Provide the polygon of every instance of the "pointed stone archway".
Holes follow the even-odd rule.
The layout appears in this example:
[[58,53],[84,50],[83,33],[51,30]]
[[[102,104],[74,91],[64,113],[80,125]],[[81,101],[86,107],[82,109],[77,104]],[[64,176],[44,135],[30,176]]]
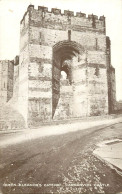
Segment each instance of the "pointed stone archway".
[[[62,41],[53,46],[53,58],[52,77],[52,118],[54,117],[57,107],[61,95],[60,90],[61,84],[65,85],[65,89],[70,90],[70,94],[68,94],[68,91],[64,92],[64,98],[71,99],[70,97],[73,96],[73,81],[74,83],[73,74],[73,66],[75,66],[73,63],[73,58],[77,58],[77,61],[82,54],[83,54],[84,50],[84,48],[78,43],[74,41]],[[63,71],[66,73],[67,77],[65,81],[63,82],[61,79],[61,72]],[[67,116],[71,116],[71,112],[73,112],[67,110],[68,114]],[[68,106],[71,110],[70,104],[67,104],[67,108]],[[64,110],[66,107],[66,103],[68,102],[64,102],[65,105]]]

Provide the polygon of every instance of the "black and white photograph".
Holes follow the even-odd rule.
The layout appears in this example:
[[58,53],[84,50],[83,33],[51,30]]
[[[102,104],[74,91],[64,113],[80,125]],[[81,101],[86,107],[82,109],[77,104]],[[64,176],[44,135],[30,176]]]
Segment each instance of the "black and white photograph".
[[0,0],[0,194],[96,194],[100,193],[109,194],[122,194],[122,0]]

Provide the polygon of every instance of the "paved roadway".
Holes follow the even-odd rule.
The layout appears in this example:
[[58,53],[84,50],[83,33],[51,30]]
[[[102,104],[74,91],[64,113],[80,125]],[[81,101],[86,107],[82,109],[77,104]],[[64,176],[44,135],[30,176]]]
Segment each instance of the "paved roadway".
[[[0,173],[1,193],[11,194],[28,193],[74,193],[114,193],[112,194],[119,193],[122,189],[122,178],[115,170],[110,168],[107,164],[103,162],[93,155],[94,150],[98,149],[97,145],[104,141],[108,141],[112,139],[122,139],[122,119],[118,119],[110,122],[104,121],[104,126],[102,123],[96,127],[94,123],[89,123],[89,128],[84,130],[82,123],[78,124],[79,125],[74,124],[67,127],[70,132],[66,133],[65,125],[57,126],[54,127],[50,126],[51,132],[47,134],[46,127],[42,128],[42,133],[29,131],[25,133],[26,132],[20,132],[18,136],[18,133],[4,134],[1,133],[0,156]],[[113,123],[120,122],[117,124]],[[60,130],[57,132],[58,128]]]
[[100,145],[100,147],[95,150],[94,153],[94,154],[108,163],[108,165],[110,164],[111,166],[112,164],[114,168],[115,166],[118,171],[118,174],[119,172],[122,176],[122,139],[113,139],[113,140],[105,142],[104,144]]

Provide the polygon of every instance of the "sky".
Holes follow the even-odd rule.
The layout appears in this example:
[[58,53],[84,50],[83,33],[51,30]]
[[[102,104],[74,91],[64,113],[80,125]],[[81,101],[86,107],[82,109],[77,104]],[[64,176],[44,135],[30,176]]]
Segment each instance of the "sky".
[[52,7],[53,8],[58,8],[62,10],[62,13],[66,8],[66,10],[70,10],[76,12],[80,11],[87,14],[92,14],[100,16],[104,15],[106,18],[106,35],[110,37],[111,41],[111,62],[114,68],[115,68],[116,76],[116,94],[117,100],[122,100],[122,0],[0,0],[0,60],[4,59],[13,60],[17,54],[18,56],[19,54],[19,47],[20,25],[20,21],[22,18],[29,4],[34,4],[36,9],[39,6],[45,6],[49,8],[50,11]]

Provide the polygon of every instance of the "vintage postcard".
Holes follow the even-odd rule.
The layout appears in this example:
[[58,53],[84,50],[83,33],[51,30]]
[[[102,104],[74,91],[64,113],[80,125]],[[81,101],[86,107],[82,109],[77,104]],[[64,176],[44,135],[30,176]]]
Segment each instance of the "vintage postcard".
[[37,194],[50,194],[55,193],[66,194],[90,193],[88,194],[103,193],[122,193],[122,59],[121,55],[122,47],[122,0],[0,0],[0,194]]

